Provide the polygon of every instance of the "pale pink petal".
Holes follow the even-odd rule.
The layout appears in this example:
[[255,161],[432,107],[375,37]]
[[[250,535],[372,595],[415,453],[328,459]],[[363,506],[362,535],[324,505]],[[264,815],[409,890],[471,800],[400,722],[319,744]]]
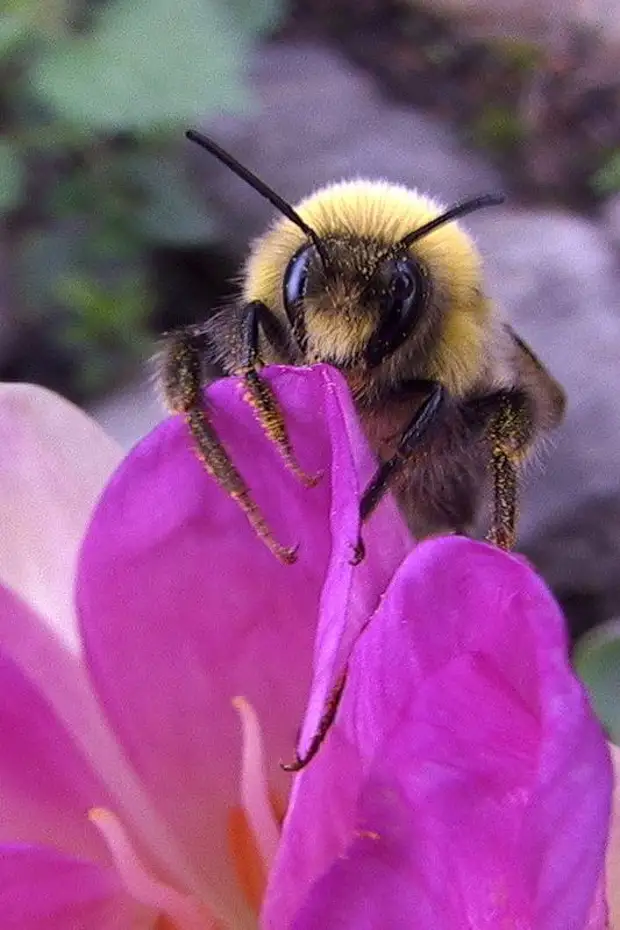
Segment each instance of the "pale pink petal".
[[79,647],[73,605],[73,588],[78,547],[93,506],[106,480],[122,456],[122,452],[87,415],[65,400],[45,389],[33,385],[0,385],[0,481],[0,581],[8,585],[36,609],[75,651]]
[[[306,490],[282,465],[279,455],[263,434],[236,378],[218,382],[209,389],[208,401],[214,426],[241,469],[280,543],[300,546],[296,565],[281,565],[259,540],[235,503],[210,479],[195,457],[183,420],[169,419],[135,449],[113,478],[95,515],[82,552],[78,598],[89,662],[105,706],[136,768],[208,883],[225,893],[231,870],[226,849],[226,815],[240,801],[241,738],[232,698],[244,696],[256,711],[264,736],[268,778],[283,800],[292,780],[280,771],[278,762],[292,757],[310,683],[312,654],[321,597],[326,578],[345,609],[349,588],[349,615],[359,628],[369,603],[377,603],[390,572],[402,556],[404,547],[393,547],[389,531],[383,541],[368,536],[368,563],[357,568],[358,588],[350,561],[358,534],[359,456],[370,473],[371,460],[354,420],[349,395],[340,376],[321,366],[314,369],[275,369],[267,373],[285,409],[294,448],[303,467],[310,473],[324,471],[321,483]],[[381,545],[388,554],[379,570],[371,564]],[[341,638],[343,617],[338,616],[337,638]],[[397,521],[394,532],[409,540]],[[334,611],[331,597],[325,609]]]
[[9,656],[0,649],[0,747],[0,842],[22,842],[44,844],[74,855],[81,855],[104,862],[108,861],[107,851],[96,830],[88,820],[88,810],[97,804],[110,804],[110,796],[43,696],[36,690]]
[[[103,797],[109,797],[112,808],[119,813],[132,835],[137,835],[156,858],[156,851],[165,849],[169,855],[158,857],[167,861],[178,858],[171,838],[152,807],[147,795],[128,763],[116,738],[102,712],[80,658],[68,650],[45,622],[10,590],[0,585],[0,651],[20,672],[32,693],[48,708],[55,721],[54,726],[62,730],[97,778],[97,784],[105,787],[105,793],[99,789],[90,803],[102,804]],[[9,797],[5,797],[5,811],[11,802]],[[32,762],[34,769],[39,772],[39,763]],[[84,824],[83,813],[79,813],[79,821]],[[178,868],[182,870],[183,864],[179,859]],[[5,837],[11,838],[10,828]]]
[[598,884],[596,889],[595,894],[585,926],[583,930],[614,930],[615,924],[609,924],[610,917],[605,884],[605,876],[601,876],[601,879]]
[[14,845],[0,847],[0,919],[3,930],[144,930],[155,927],[154,916],[128,898],[113,871],[87,861],[68,857],[48,849]]

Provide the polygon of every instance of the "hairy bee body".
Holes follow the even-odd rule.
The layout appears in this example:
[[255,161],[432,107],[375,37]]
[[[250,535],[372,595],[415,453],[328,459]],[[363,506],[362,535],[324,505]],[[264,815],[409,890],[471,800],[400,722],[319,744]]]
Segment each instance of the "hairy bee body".
[[244,377],[249,400],[269,437],[277,445],[287,466],[306,483],[311,482],[297,464],[277,402],[259,369],[271,363],[302,365],[324,362],[337,367],[347,379],[363,427],[378,461],[377,472],[361,501],[361,520],[369,518],[386,490],[392,490],[411,529],[418,538],[445,531],[470,532],[490,484],[492,507],[490,539],[506,549],[513,546],[517,511],[517,475],[541,435],[562,421],[564,392],[486,296],[480,257],[472,241],[455,219],[470,211],[502,201],[491,194],[443,210],[434,200],[409,189],[384,182],[357,180],[332,185],[315,193],[294,208],[209,139],[192,131],[187,135],[215,155],[284,214],[251,245],[238,302],[203,323],[171,336],[164,352],[163,384],[171,410],[184,414],[198,454],[207,469],[238,500],[259,535],[278,557],[291,562],[295,553],[278,546],[244,483],[213,430],[201,399],[206,362],[216,362],[225,373]]
[[484,296],[480,259],[471,240],[456,223],[446,226],[416,244],[416,261],[423,262],[431,282],[429,298],[420,320],[406,341],[372,369],[359,356],[378,323],[368,308],[359,307],[359,297],[378,262],[408,231],[429,221],[441,211],[437,203],[410,190],[381,182],[353,181],[322,190],[295,208],[323,240],[334,265],[334,279],[329,288],[307,296],[303,310],[306,340],[300,348],[285,310],[283,285],[290,260],[307,242],[303,232],[286,219],[279,221],[251,246],[240,303],[217,314],[204,326],[204,356],[232,375],[244,368],[243,314],[245,305],[258,300],[267,307],[280,339],[270,338],[268,321],[263,323],[257,339],[261,364],[304,365],[323,360],[341,369],[347,379],[367,438],[380,461],[387,461],[397,454],[400,438],[426,395],[419,382],[441,381],[449,393],[441,421],[401,466],[391,488],[411,529],[418,538],[444,531],[471,532],[482,503],[489,498],[491,443],[487,428],[493,410],[488,398],[510,390],[526,397],[527,435],[514,456],[524,463],[540,436],[560,421],[564,404],[563,391],[501,317],[498,309]]
[[[472,240],[454,220],[476,209],[502,202],[497,194],[478,197],[444,210],[430,198],[397,185],[359,180],[332,185],[311,195],[295,209],[209,138],[192,130],[186,135],[214,155],[276,207],[283,216],[251,245],[238,302],[204,322],[169,336],[163,351],[162,382],[169,407],[185,418],[198,457],[210,473],[239,504],[262,542],[283,562],[295,562],[296,550],[283,547],[274,537],[247,485],[214,430],[201,392],[209,362],[244,380],[245,395],[268,438],[275,444],[285,465],[306,487],[317,481],[298,465],[279,404],[260,368],[271,363],[303,365],[321,362],[336,366],[346,378],[363,428],[377,459],[377,469],[360,500],[360,524],[370,518],[385,491],[392,490],[414,535],[420,538],[439,532],[471,532],[488,488],[491,514],[488,540],[507,550],[515,544],[518,474],[541,436],[561,422],[565,404],[564,392],[485,294],[480,258]],[[316,731],[304,754],[285,767],[289,771],[301,770],[317,753],[337,712],[348,674],[346,664],[330,691]],[[353,544],[352,565],[365,556],[362,537]]]

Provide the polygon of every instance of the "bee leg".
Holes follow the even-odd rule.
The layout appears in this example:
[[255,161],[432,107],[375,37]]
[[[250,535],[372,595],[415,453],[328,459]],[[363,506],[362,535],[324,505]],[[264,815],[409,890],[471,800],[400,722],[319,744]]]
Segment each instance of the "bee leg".
[[323,712],[307,749],[303,756],[296,754],[294,761],[290,763],[281,763],[281,767],[284,771],[293,773],[301,771],[315,757],[323,743],[335,719],[345,687],[348,673],[348,666],[339,676],[327,698]]
[[172,412],[180,414],[184,417],[193,439],[198,457],[206,469],[227,493],[236,501],[247,517],[256,534],[283,563],[293,563],[296,558],[296,548],[285,548],[276,541],[260,510],[253,500],[246,484],[211,425],[203,405],[202,394],[202,351],[204,347],[205,333],[200,327],[191,327],[170,337],[165,353],[163,384],[166,401]]
[[517,498],[519,466],[527,450],[532,434],[533,426],[529,402],[525,396],[517,392],[498,392],[496,412],[492,416],[487,429],[487,435],[491,445],[491,460],[490,465],[494,488],[493,521],[486,539],[504,550],[510,550],[514,547],[516,539],[516,526],[518,514]]
[[[391,458],[381,463],[362,497],[360,507],[360,517],[362,524],[369,518],[385,494],[390,488],[411,454],[425,437],[429,429],[435,425],[443,409],[447,394],[444,387],[439,382],[426,382],[429,392],[426,398],[420,406],[399,440],[396,452]],[[363,559],[365,552],[361,537],[354,548],[352,563],[357,564]]]
[[241,365],[235,372],[243,379],[245,388],[245,398],[254,409],[261,426],[268,437],[276,446],[288,470],[306,487],[314,487],[320,479],[320,475],[308,475],[301,467],[295,457],[287,430],[285,420],[275,395],[269,383],[259,375],[259,370],[262,366],[258,349],[259,325],[262,321],[267,338],[273,341],[273,317],[264,304],[259,301],[252,301],[245,309],[242,325],[242,339],[244,358]]
[[[437,382],[418,382],[410,384],[417,391],[427,388],[428,395],[420,406],[399,440],[396,452],[391,458],[380,465],[362,497],[360,505],[360,517],[362,524],[369,518],[404,464],[437,421],[443,408],[447,395],[445,388]],[[328,696],[321,716],[316,729],[303,756],[297,754],[293,762],[280,766],[287,772],[297,772],[306,767],[319,751],[335,719],[347,681],[348,664],[336,681]],[[365,546],[360,535],[355,545],[351,564],[356,565],[365,557]]]
[[360,506],[360,515],[362,522],[366,521],[370,516],[391,485],[410,455],[426,435],[430,427],[435,424],[445,401],[446,393],[442,385],[436,382],[429,382],[429,394],[420,406],[399,440],[396,452],[392,457],[381,464],[363,494]]

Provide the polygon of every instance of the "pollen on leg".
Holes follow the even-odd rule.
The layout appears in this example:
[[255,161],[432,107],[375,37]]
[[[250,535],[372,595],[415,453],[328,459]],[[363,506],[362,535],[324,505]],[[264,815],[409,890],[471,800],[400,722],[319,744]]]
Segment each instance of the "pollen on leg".
[[89,819],[100,832],[109,850],[118,873],[128,893],[136,900],[159,915],[158,926],[170,930],[218,930],[218,924],[211,913],[201,903],[153,877],[141,861],[128,836],[121,822],[112,812],[105,808],[94,808],[89,811]]
[[322,472],[312,475],[307,473],[300,465],[297,460],[287,431],[286,424],[271,385],[261,377],[255,369],[248,368],[239,372],[244,381],[244,398],[254,409],[258,420],[265,434],[276,447],[287,469],[307,488],[314,488],[323,477]]

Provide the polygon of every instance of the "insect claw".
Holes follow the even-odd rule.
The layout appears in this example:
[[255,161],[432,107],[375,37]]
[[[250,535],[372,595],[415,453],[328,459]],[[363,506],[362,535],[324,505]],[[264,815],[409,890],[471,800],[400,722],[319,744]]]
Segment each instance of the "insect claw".
[[302,469],[298,467],[294,469],[291,469],[296,477],[298,478],[304,487],[309,489],[318,485],[324,476],[324,472],[322,469],[313,475],[310,475]]
[[302,770],[314,759],[324,742],[335,719],[345,687],[348,673],[348,665],[339,676],[329,694],[316,730],[311,739],[305,754],[301,756],[296,752],[295,759],[290,763],[280,763],[281,768],[285,771],[294,773]]
[[293,762],[287,763],[280,762],[280,768],[284,771],[290,773],[296,773],[302,770],[307,764],[310,759],[306,757],[301,757],[297,754]]
[[353,547],[353,555],[349,562],[350,565],[354,567],[360,564],[365,557],[366,551],[365,545],[361,536],[361,534]]
[[269,547],[275,556],[284,564],[291,565],[297,561],[299,549],[299,543],[292,547],[284,547],[274,541],[273,543],[269,543]]

